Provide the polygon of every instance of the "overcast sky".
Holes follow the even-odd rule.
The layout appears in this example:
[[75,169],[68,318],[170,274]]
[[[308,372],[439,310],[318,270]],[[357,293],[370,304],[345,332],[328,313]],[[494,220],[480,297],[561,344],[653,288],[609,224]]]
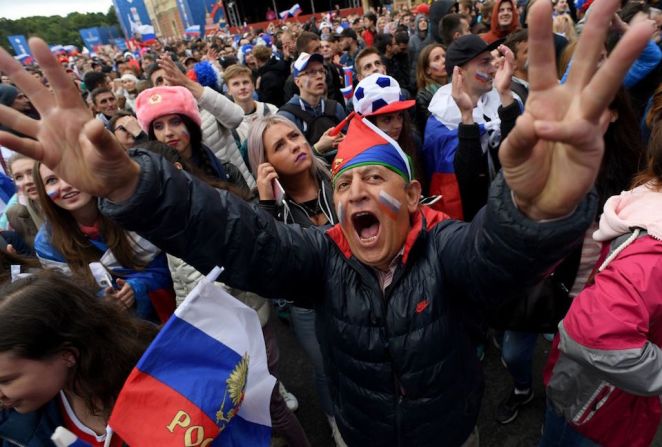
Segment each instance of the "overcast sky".
[[58,15],[65,16],[72,12],[79,12],[83,13],[90,12],[101,12],[106,13],[112,4],[112,0],[0,0],[0,17],[11,19],[15,19],[37,15],[44,16]]

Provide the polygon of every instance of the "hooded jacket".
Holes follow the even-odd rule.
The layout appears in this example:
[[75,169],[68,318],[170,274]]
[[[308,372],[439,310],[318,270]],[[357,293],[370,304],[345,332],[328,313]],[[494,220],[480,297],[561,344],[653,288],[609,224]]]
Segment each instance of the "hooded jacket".
[[483,388],[479,365],[463,323],[463,313],[474,307],[498,304],[504,297],[494,291],[508,291],[538,281],[545,271],[578,242],[595,214],[596,196],[590,193],[571,216],[545,223],[532,222],[516,209],[509,190],[501,176],[494,182],[488,206],[469,224],[452,221],[445,215],[424,207],[414,213],[401,257],[397,260],[392,282],[383,292],[375,271],[355,258],[338,224],[327,231],[279,223],[273,217],[225,191],[216,190],[180,172],[161,157],[138,150],[131,154],[142,170],[136,191],[124,204],[101,200],[101,211],[126,228],[138,232],[168,252],[182,258],[205,274],[218,264],[225,268],[220,280],[229,285],[271,298],[288,297],[297,305],[316,309],[316,325],[339,429],[348,445],[373,446],[460,446],[475,428]]
[[[488,44],[490,44],[505,37],[520,28],[519,15],[517,4],[511,0],[498,0],[494,5],[491,16],[490,29],[487,33],[480,34],[480,37]],[[500,28],[498,21],[498,13],[500,5],[505,2],[511,3],[513,10],[511,24],[506,28]]]
[[547,396],[556,412],[562,415],[578,432],[605,447],[629,446],[643,447],[651,444],[661,420],[662,370],[662,254],[662,192],[657,192],[644,185],[611,198],[606,202],[599,228],[592,237],[605,244],[594,283],[587,287],[575,298],[567,315],[559,325],[559,334],[546,368]]
[[59,410],[59,403],[57,398],[52,400],[43,407],[36,411],[25,414],[19,413],[14,410],[10,410],[6,409],[0,410],[0,446],[5,447],[56,447],[50,438],[57,427],[64,425],[64,420]]
[[[414,67],[414,73],[418,57],[418,55],[424,46],[424,42],[427,37],[429,30],[429,22],[427,16],[423,14],[418,14],[415,18],[415,28],[416,32],[410,37],[408,45],[409,61]],[[419,25],[422,20],[428,21],[428,29],[424,31],[420,31]]]
[[428,36],[423,43],[423,47],[432,43],[443,43],[443,42],[439,33],[439,24],[444,16],[452,12],[451,11],[457,4],[457,0],[436,0],[430,5],[428,32]]
[[257,91],[260,101],[274,105],[278,107],[282,106],[285,102],[283,87],[290,74],[290,63],[271,57],[267,63],[256,71],[259,79]]
[[202,120],[201,126],[203,143],[210,148],[216,157],[223,162],[228,162],[234,165],[240,172],[249,188],[255,187],[255,181],[245,163],[232,135],[232,130],[241,124],[244,114],[240,106],[235,104],[223,95],[208,87],[204,87],[204,91],[198,101]]
[[[126,268],[120,264],[102,239],[89,239],[90,243],[102,254],[100,261],[110,272],[114,278],[123,278],[132,287],[135,298],[135,311],[138,316],[144,319],[155,322],[165,322],[175,310],[175,294],[165,254],[149,242],[134,234],[127,235],[138,259],[146,265],[144,269],[136,270]],[[52,268],[70,275],[71,271],[63,255],[55,249],[51,241],[51,235],[48,222],[40,228],[35,239],[35,250],[40,262],[44,268]]]

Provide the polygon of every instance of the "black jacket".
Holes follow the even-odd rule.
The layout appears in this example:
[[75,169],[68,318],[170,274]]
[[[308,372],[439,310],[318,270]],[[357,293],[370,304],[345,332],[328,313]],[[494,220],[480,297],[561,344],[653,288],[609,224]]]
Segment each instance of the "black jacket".
[[137,150],[133,158],[142,166],[137,192],[125,203],[100,202],[102,212],[129,230],[135,231],[171,254],[182,258],[204,274],[218,264],[226,268],[220,279],[228,285],[274,298],[286,296],[297,305],[315,307],[316,321],[337,422],[344,439],[351,446],[460,446],[476,425],[482,392],[480,367],[465,331],[461,314],[473,306],[490,306],[498,303],[515,288],[534,282],[581,239],[595,212],[596,195],[590,194],[570,217],[541,224],[529,220],[516,209],[509,190],[500,176],[494,183],[488,205],[470,224],[443,219],[447,216],[424,207],[412,216],[412,227],[391,284],[383,294],[376,273],[353,256],[339,226],[324,231],[276,222],[271,215],[225,191],[218,191],[181,172],[158,156]]
[[410,82],[410,74],[409,72],[410,66],[407,54],[402,53],[395,55],[389,59],[383,58],[386,68],[387,74],[397,80],[401,88],[407,90],[410,94],[415,91]]
[[[455,172],[460,193],[464,221],[471,221],[488,200],[488,193],[492,179],[490,175],[488,163],[488,153],[483,151],[481,146],[479,124],[468,125],[460,124],[458,128],[458,146],[454,161]],[[500,119],[501,142],[503,142],[514,126],[517,118],[520,114],[520,107],[518,102],[514,101],[509,107],[499,107],[498,112]],[[499,172],[500,166],[497,148],[489,148],[489,154],[494,164],[494,171]]]
[[259,68],[257,72],[259,79],[259,87],[257,90],[259,100],[263,102],[272,104],[278,107],[282,106],[285,102],[283,87],[290,73],[290,64],[282,60],[272,57],[265,65]]
[[[297,224],[303,227],[310,227],[316,225],[311,221],[306,209],[286,196],[284,204],[278,205],[275,200],[259,200],[259,207],[267,212],[280,222],[288,224]],[[338,220],[333,202],[333,188],[330,180],[326,178],[318,177],[320,188],[317,200],[322,211],[331,225],[335,224]]]

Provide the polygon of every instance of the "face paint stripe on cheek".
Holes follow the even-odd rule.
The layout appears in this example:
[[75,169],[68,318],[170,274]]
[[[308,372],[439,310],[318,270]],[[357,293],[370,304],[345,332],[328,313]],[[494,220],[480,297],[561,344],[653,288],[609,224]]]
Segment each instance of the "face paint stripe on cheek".
[[389,194],[382,190],[379,194],[379,206],[392,220],[397,220],[399,212],[401,208],[401,202]]
[[344,224],[345,212],[344,206],[343,206],[342,202],[339,202],[337,206],[337,213],[338,221],[341,225]]
[[491,76],[485,73],[480,71],[476,71],[475,76],[476,79],[483,82],[487,82],[491,80],[492,79]]
[[60,192],[59,190],[55,190],[53,191],[47,192],[47,195],[53,200],[55,200],[59,198],[60,196]]

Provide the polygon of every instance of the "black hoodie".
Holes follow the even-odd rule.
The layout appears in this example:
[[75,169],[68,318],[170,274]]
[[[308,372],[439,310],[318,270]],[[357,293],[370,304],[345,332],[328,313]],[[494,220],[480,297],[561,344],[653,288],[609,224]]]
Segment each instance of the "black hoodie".
[[283,87],[290,73],[290,65],[286,62],[272,57],[265,65],[259,68],[257,72],[259,80],[259,87],[257,91],[260,101],[272,104],[278,107],[282,106],[285,102],[283,90]]

